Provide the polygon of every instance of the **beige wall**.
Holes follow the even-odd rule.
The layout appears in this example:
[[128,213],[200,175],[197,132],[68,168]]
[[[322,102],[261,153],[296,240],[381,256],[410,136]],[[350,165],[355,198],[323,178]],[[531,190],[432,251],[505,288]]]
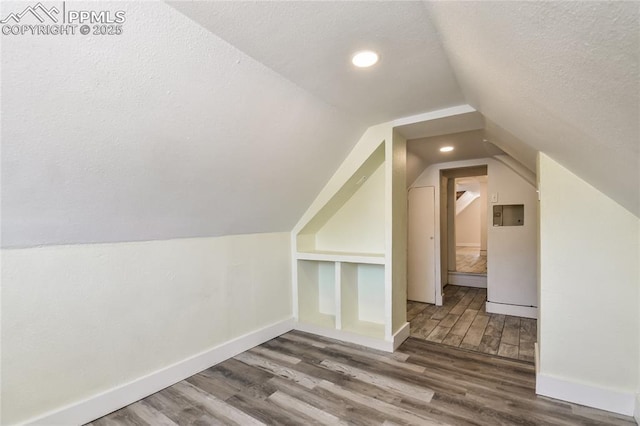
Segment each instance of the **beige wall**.
[[334,251],[338,250],[346,252],[359,253],[385,253],[385,165],[384,163],[373,173],[367,179],[353,195],[324,225],[316,234],[316,250]]
[[456,246],[469,246],[481,248],[481,200],[479,196],[455,217]]
[[622,398],[628,394],[631,402],[639,384],[639,327],[638,308],[640,277],[638,266],[639,252],[639,219],[627,210],[544,154],[539,156],[540,221],[540,312],[541,318],[539,336],[540,374],[567,382],[606,390]]
[[132,381],[237,337],[291,316],[290,245],[289,233],[272,233],[211,238],[185,239],[132,243],[97,244],[2,250],[2,424],[21,422]]

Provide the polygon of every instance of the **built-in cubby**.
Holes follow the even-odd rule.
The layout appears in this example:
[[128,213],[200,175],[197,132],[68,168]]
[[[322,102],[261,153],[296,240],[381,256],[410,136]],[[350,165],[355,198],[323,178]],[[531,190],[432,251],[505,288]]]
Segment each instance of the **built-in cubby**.
[[337,311],[336,290],[336,267],[335,262],[300,260],[297,262],[298,272],[298,294],[299,320],[303,322],[323,327],[328,327],[332,328],[336,327],[336,315]]
[[384,339],[385,335],[385,277],[383,265],[369,264],[342,263],[340,268],[341,314],[341,325],[343,330],[376,338]]

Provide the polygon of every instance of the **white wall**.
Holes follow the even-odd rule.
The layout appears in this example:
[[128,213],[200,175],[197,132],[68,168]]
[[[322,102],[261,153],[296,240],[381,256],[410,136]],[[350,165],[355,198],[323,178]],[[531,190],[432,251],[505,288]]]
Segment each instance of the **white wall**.
[[[436,233],[436,259],[440,259],[441,249],[441,239],[440,226],[440,184],[439,175],[441,170],[482,165],[488,165],[488,194],[497,193],[499,204],[518,204],[523,202],[526,206],[524,227],[493,228],[492,223],[491,204],[487,213],[488,265],[487,285],[488,293],[495,302],[528,306],[537,306],[537,202],[535,189],[522,178],[502,163],[490,158],[481,159],[436,164],[426,168],[412,186],[434,186],[436,190],[435,205]],[[440,262],[436,262],[436,282],[441,282],[442,267]],[[441,288],[437,287],[436,302],[441,303]]]
[[[538,388],[543,394],[603,408],[620,412],[627,405],[629,415],[633,410],[634,396],[638,389],[639,329],[638,307],[640,279],[638,267],[639,251],[639,218],[544,154],[539,155],[540,221],[540,321],[539,344],[540,358]],[[563,395],[558,382],[584,391]],[[548,380],[553,380],[556,386],[548,385]]]
[[[493,160],[489,163],[487,191],[489,202],[487,214],[488,227],[487,234],[487,267],[488,271],[487,300],[498,304],[524,306],[538,306],[537,288],[538,260],[538,203],[536,189],[523,178],[501,162]],[[524,226],[493,227],[493,208],[495,204],[503,205],[516,204],[524,204]],[[497,203],[492,200],[493,194],[498,196]],[[497,308],[494,304],[489,310]]]
[[456,245],[459,246],[468,246],[480,248],[481,242],[481,201],[479,197],[474,200],[463,210],[455,216],[455,223]]
[[[159,240],[189,237],[208,237],[290,230],[360,136],[366,127],[345,112],[323,102],[161,1],[121,2],[108,3],[84,2],[67,3],[67,10],[126,11],[122,35],[102,36],[2,36],[2,171],[3,247],[22,247],[34,245]],[[1,1],[3,14],[24,10],[25,3]]]
[[316,234],[316,250],[336,251],[337,250],[356,253],[385,253],[385,166],[383,162],[367,179],[353,195],[327,222]]
[[290,247],[289,233],[274,233],[195,239],[183,239],[148,242],[59,246],[23,249],[6,249],[2,252],[2,425],[20,422],[124,384],[237,337],[291,316]]

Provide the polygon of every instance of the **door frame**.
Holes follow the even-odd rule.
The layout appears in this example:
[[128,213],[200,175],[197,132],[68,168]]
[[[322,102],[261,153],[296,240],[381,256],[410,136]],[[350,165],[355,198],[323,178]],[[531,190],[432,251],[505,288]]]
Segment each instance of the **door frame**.
[[456,258],[455,231],[455,179],[458,178],[480,176],[486,176],[489,180],[488,167],[487,163],[478,165],[459,167],[445,168],[439,169],[440,187],[440,210],[439,214],[440,230],[439,239],[440,251],[436,250],[436,255],[441,257],[435,261],[440,263],[440,286],[436,286],[436,305],[442,305],[443,301],[443,290],[448,280],[448,272],[452,263],[454,271]]

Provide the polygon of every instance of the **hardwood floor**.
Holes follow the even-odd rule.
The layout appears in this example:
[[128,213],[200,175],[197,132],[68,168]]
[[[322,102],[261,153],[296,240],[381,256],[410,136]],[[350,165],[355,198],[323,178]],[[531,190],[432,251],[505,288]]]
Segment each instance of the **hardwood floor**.
[[411,336],[416,338],[474,351],[526,361],[534,363],[534,345],[537,339],[537,320],[497,314],[489,314],[485,312],[486,289],[446,285],[443,306],[439,306],[409,301],[407,305],[407,320],[411,325]]
[[456,272],[483,274],[487,274],[487,256],[480,254],[480,248],[464,247],[456,247]]
[[393,355],[299,332],[290,332],[91,423],[96,426],[119,425],[259,425],[303,425],[314,424],[395,425],[400,424],[423,425],[635,425],[631,418],[537,396],[534,392],[535,382],[533,366],[524,362],[496,357],[410,338]]

